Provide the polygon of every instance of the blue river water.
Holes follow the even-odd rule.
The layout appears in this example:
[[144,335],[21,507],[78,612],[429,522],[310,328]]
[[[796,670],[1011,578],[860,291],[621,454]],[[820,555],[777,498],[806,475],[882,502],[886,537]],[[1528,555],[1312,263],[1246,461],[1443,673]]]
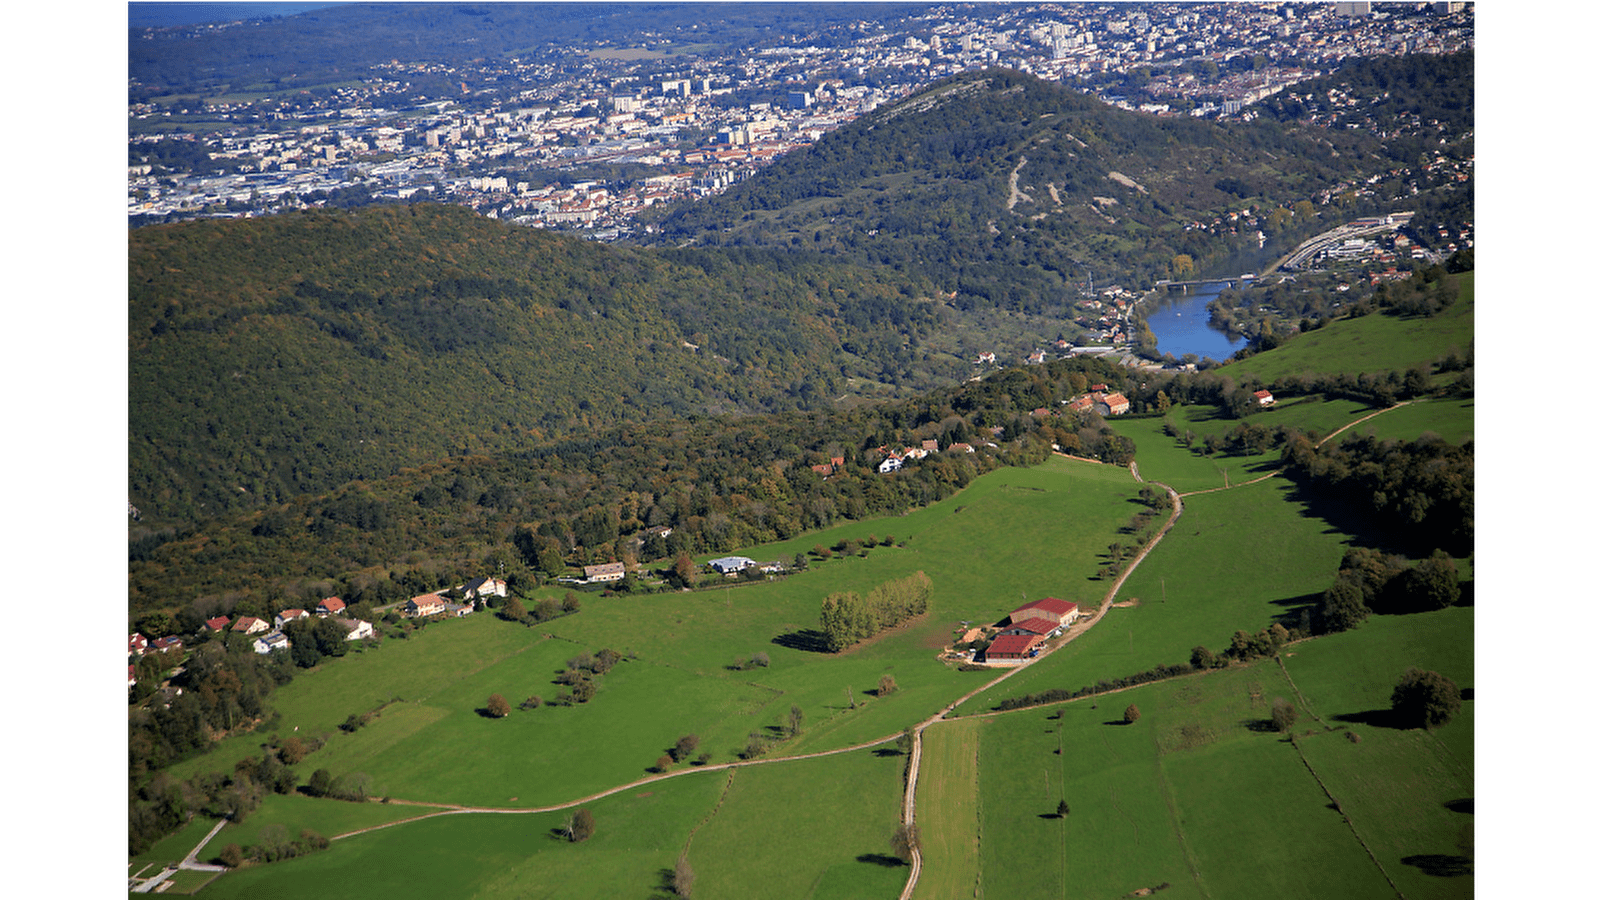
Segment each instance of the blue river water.
[[1169,353],[1180,360],[1190,353],[1200,359],[1209,358],[1222,362],[1247,343],[1243,336],[1229,334],[1210,326],[1206,305],[1224,289],[1226,282],[1190,286],[1187,295],[1175,291],[1159,300],[1143,300],[1141,307],[1147,324],[1157,340],[1157,349],[1163,354]]

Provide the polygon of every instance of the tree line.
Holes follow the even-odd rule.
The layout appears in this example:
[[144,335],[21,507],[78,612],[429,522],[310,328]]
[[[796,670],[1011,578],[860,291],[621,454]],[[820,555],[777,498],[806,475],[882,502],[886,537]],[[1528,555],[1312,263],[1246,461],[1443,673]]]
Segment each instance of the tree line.
[[924,572],[919,571],[911,575],[879,585],[863,596],[848,591],[831,594],[824,599],[820,616],[825,645],[829,652],[838,652],[924,613],[931,593],[931,581]]

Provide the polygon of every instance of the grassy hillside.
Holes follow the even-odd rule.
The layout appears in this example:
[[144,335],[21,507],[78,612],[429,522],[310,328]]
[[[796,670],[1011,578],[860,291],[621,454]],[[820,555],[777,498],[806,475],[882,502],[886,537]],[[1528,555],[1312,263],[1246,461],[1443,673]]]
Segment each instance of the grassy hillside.
[[1436,363],[1451,354],[1468,361],[1473,356],[1475,312],[1475,276],[1471,272],[1459,275],[1460,295],[1457,301],[1433,317],[1372,314],[1335,320],[1323,327],[1301,335],[1279,347],[1228,365],[1223,370],[1240,378],[1253,377],[1267,383],[1296,376],[1379,373],[1420,368],[1430,371]]

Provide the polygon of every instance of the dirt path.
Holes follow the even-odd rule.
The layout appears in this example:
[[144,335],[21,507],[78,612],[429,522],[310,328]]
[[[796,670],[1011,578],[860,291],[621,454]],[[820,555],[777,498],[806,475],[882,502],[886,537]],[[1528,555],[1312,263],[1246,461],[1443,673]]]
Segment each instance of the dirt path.
[[[1344,425],[1320,439],[1315,445],[1319,448],[1336,436],[1379,415],[1389,412],[1416,401],[1407,400],[1399,402],[1389,407],[1375,411]],[[1279,468],[1250,480],[1220,487],[1186,492],[1179,496],[1186,497],[1223,491],[1258,483],[1282,474],[1283,469]]]

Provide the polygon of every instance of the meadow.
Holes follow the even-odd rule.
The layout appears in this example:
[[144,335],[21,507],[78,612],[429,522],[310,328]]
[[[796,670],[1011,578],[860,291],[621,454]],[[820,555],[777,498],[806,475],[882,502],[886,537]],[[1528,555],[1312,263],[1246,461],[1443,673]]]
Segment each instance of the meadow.
[[[916,897],[1055,896],[1118,897],[1153,888],[1163,897],[1334,897],[1394,895],[1443,898],[1471,895],[1472,702],[1457,719],[1434,732],[1389,728],[1375,711],[1387,709],[1387,693],[1406,664],[1434,667],[1471,686],[1472,609],[1456,608],[1434,613],[1375,618],[1353,632],[1291,644],[1276,660],[1199,673],[1094,698],[934,724],[927,729],[918,799],[919,821],[940,838],[924,848],[941,854],[928,863]],[[1301,709],[1292,741],[1270,729],[1270,705],[1282,697]],[[1133,725],[1122,724],[1122,710],[1133,703],[1142,713]],[[1061,800],[1069,804],[1066,816],[1055,815]],[[977,774],[976,790],[961,790]]]
[[[1421,368],[1428,371],[1432,364],[1454,350],[1458,357],[1470,357],[1473,348],[1475,299],[1475,278],[1470,272],[1462,275],[1459,300],[1431,318],[1405,317],[1375,313],[1352,319],[1344,319],[1298,336],[1279,350],[1293,348],[1293,352],[1266,352],[1228,365],[1223,371],[1238,378],[1250,375],[1269,383],[1278,378],[1297,375],[1380,373]],[[1442,382],[1454,381],[1456,375],[1440,376]]]
[[[1056,457],[1034,469],[1002,469],[928,508],[742,551],[754,559],[782,559],[869,535],[882,542],[854,557],[811,558],[806,571],[755,585],[731,580],[692,591],[581,597],[582,611],[529,628],[484,615],[436,624],[302,674],[276,695],[274,735],[324,736],[327,743],[296,767],[302,781],[317,769],[370,775],[373,796],[521,811],[443,815],[338,839],[327,852],[233,872],[203,888],[202,896],[248,897],[338,891],[356,896],[424,892],[485,896],[668,896],[672,866],[683,855],[696,870],[696,897],[889,897],[909,871],[889,854],[906,764],[890,742],[809,760],[782,757],[885,741],[994,675],[941,664],[936,653],[964,623],[993,623],[1026,599],[1052,595],[1096,607],[1111,585],[1096,574],[1138,504],[1139,485],[1125,469]],[[1083,635],[926,729],[918,802],[925,863],[917,897],[1121,895],[1147,887],[1169,897],[1368,895],[1402,888],[1406,897],[1458,896],[1471,868],[1472,710],[1434,734],[1386,727],[1387,693],[1406,664],[1438,669],[1471,686],[1472,608],[1371,619],[1355,631],[1291,644],[1282,661],[1265,660],[1054,706],[987,715],[1002,698],[1054,688],[1072,689],[1187,659],[1196,643],[1221,652],[1235,632],[1298,618],[1330,582],[1349,539],[1294,498],[1294,485],[1278,477],[1239,487],[1235,473],[1270,470],[1276,455],[1208,460],[1164,435],[1159,418],[1115,423],[1138,442],[1141,476],[1193,491],[1176,526],[1127,581],[1105,618]],[[920,570],[933,580],[927,614],[838,655],[814,649],[821,598],[837,591],[861,592]],[[291,797],[274,797],[207,849],[252,841],[270,824],[334,836],[430,811],[428,807]],[[487,695],[554,697],[567,659],[608,646],[622,654],[588,703],[482,715]],[[1471,402],[1431,401],[1387,412],[1363,425],[1384,436],[1471,435]],[[712,765],[735,761],[752,733],[772,739],[771,760],[726,771],[673,765],[667,778],[643,781],[678,736],[694,733]],[[1370,411],[1356,403],[1308,399],[1283,405],[1274,416],[1327,432]],[[529,811],[579,801],[602,823],[594,839],[574,845],[554,836],[571,810]],[[1272,698],[1284,696],[1303,708],[1293,743],[1264,726]],[[266,733],[230,740],[191,769],[257,753]],[[1206,408],[1177,407],[1168,414],[1194,430],[1225,425]],[[353,734],[337,729],[350,714],[374,714]],[[1130,701],[1145,714],[1132,726],[1116,724]],[[799,735],[784,733],[792,706],[804,714]],[[771,660],[764,668],[735,665],[759,652]],[[899,689],[881,697],[874,688],[887,674]]]

